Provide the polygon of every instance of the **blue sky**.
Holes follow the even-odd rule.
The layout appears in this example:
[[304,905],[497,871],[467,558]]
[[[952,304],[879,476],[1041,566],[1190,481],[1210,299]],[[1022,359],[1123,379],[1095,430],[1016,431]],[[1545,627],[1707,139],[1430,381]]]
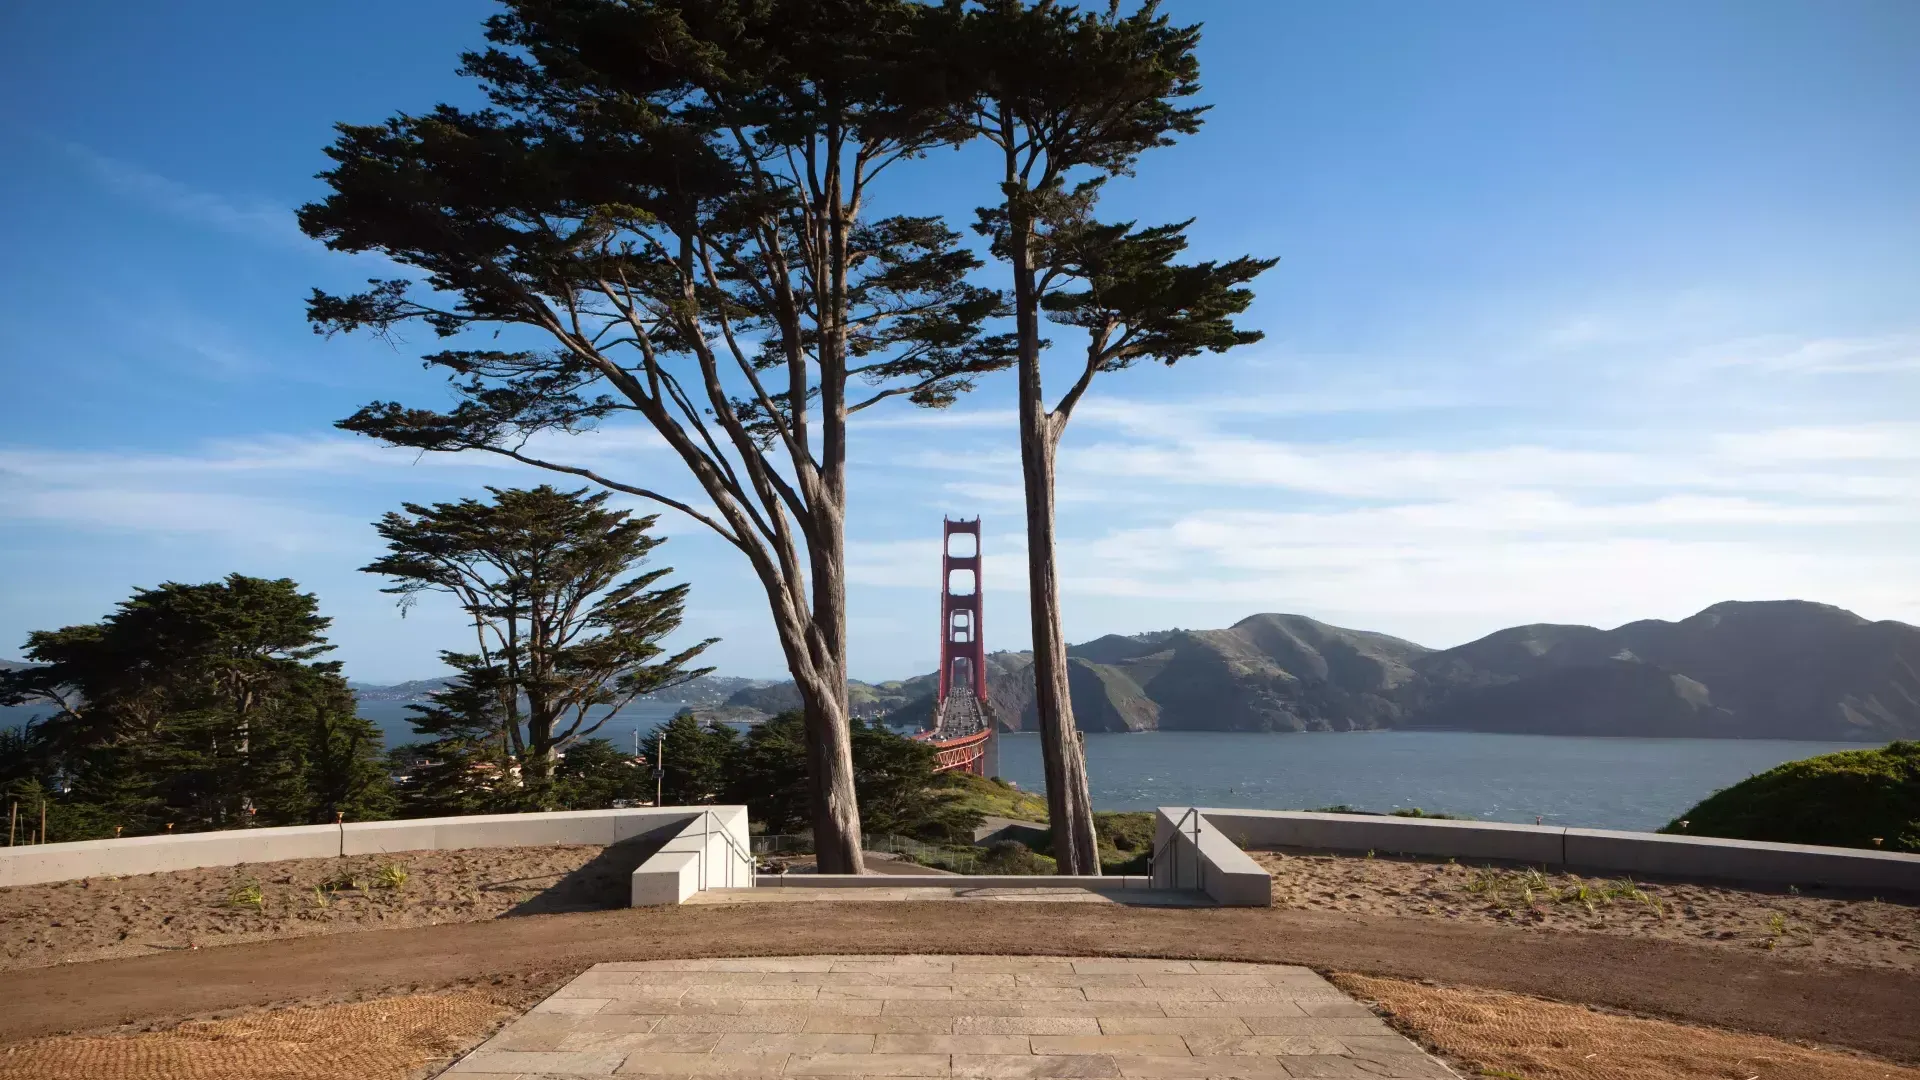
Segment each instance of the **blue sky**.
[[[1906,1],[1413,4],[1168,0],[1175,17],[1203,20],[1207,127],[1108,187],[1107,214],[1156,221],[1194,216],[1197,255],[1281,255],[1247,320],[1268,338],[1235,354],[1128,372],[1100,383],[1067,434],[1059,478],[1068,635],[1226,625],[1256,611],[1289,611],[1447,647],[1511,623],[1680,618],[1716,600],[1802,597],[1915,623],[1920,616],[1920,6]],[[0,657],[16,657],[28,630],[96,619],[137,586],[247,573],[291,576],[319,594],[351,677],[381,682],[436,674],[438,649],[459,643],[456,613],[427,603],[404,619],[359,567],[378,551],[369,521],[401,502],[448,498],[544,477],[489,461],[417,459],[335,431],[330,424],[371,398],[434,401],[442,392],[406,347],[313,336],[301,316],[309,287],[347,288],[381,269],[301,238],[290,209],[315,195],[330,126],[472,97],[451,69],[491,7],[477,0],[153,5],[73,0],[0,13],[0,138],[0,587]],[[986,519],[985,628],[990,649],[1027,642],[1011,386],[996,380],[946,414],[887,412],[856,434],[851,525],[852,673],[875,680],[931,669],[936,641],[939,516]],[[694,585],[687,634],[722,636],[713,659],[729,674],[781,673],[760,595],[737,555],[669,514],[666,560]],[[992,188],[985,162],[964,154],[932,160],[892,180],[886,209],[931,208],[963,224]],[[677,464],[639,432],[617,429],[578,440],[566,453],[682,491]]]

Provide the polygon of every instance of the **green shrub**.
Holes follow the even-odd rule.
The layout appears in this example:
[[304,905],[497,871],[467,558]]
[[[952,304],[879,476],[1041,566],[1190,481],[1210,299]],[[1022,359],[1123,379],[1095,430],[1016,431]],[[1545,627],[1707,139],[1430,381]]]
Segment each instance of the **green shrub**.
[[1012,840],[1003,840],[991,845],[980,858],[975,872],[981,874],[1018,875],[1049,875],[1057,872],[1057,865],[1054,859],[1037,853],[1020,842]]
[[1660,831],[1667,833],[1920,853],[1920,741],[1896,741],[1883,748],[1846,751],[1786,763],[1723,790],[1698,803]]

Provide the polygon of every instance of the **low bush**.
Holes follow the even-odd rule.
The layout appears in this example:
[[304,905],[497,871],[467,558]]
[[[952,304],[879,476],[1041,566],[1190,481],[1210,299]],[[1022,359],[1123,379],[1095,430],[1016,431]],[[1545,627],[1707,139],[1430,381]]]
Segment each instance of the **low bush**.
[[1664,833],[1920,853],[1920,741],[1897,741],[1879,749],[1850,750],[1786,763],[1715,793],[1663,827]]

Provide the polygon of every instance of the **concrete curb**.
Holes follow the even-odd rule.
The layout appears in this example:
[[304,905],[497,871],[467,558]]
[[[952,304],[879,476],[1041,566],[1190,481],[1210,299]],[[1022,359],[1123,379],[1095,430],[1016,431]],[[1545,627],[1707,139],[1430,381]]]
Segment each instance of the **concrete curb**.
[[[695,883],[699,889],[719,884],[752,884],[752,861],[748,851],[746,809],[742,805],[490,815],[204,832],[0,848],[0,887],[299,859],[398,852],[566,844],[608,845],[664,836],[661,852],[694,852],[696,859]],[[635,874],[658,871],[649,858]]]
[[1240,849],[1247,847],[1293,847],[1491,860],[1608,872],[1780,885],[1829,886],[1920,893],[1920,855],[1852,849],[1619,831],[1382,816],[1219,808],[1161,808],[1161,821],[1192,814],[1208,823]]

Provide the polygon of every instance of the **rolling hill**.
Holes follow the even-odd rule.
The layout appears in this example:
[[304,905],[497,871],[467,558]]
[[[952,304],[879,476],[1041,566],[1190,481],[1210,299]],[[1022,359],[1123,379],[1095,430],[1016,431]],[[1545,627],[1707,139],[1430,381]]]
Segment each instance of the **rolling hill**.
[[[1076,720],[1087,731],[1335,731],[1398,728],[1553,734],[1823,739],[1874,741],[1920,736],[1920,628],[1892,621],[1873,622],[1836,607],[1799,601],[1720,603],[1680,622],[1644,620],[1613,629],[1545,624],[1507,628],[1455,648],[1438,651],[1383,634],[1339,628],[1298,615],[1256,614],[1225,629],[1164,631],[1132,636],[1109,635],[1068,649]],[[989,657],[989,694],[1003,723],[1020,731],[1036,726],[1030,654],[1000,652]],[[910,698],[887,715],[895,723],[924,723],[931,713],[932,675],[889,685]]]

